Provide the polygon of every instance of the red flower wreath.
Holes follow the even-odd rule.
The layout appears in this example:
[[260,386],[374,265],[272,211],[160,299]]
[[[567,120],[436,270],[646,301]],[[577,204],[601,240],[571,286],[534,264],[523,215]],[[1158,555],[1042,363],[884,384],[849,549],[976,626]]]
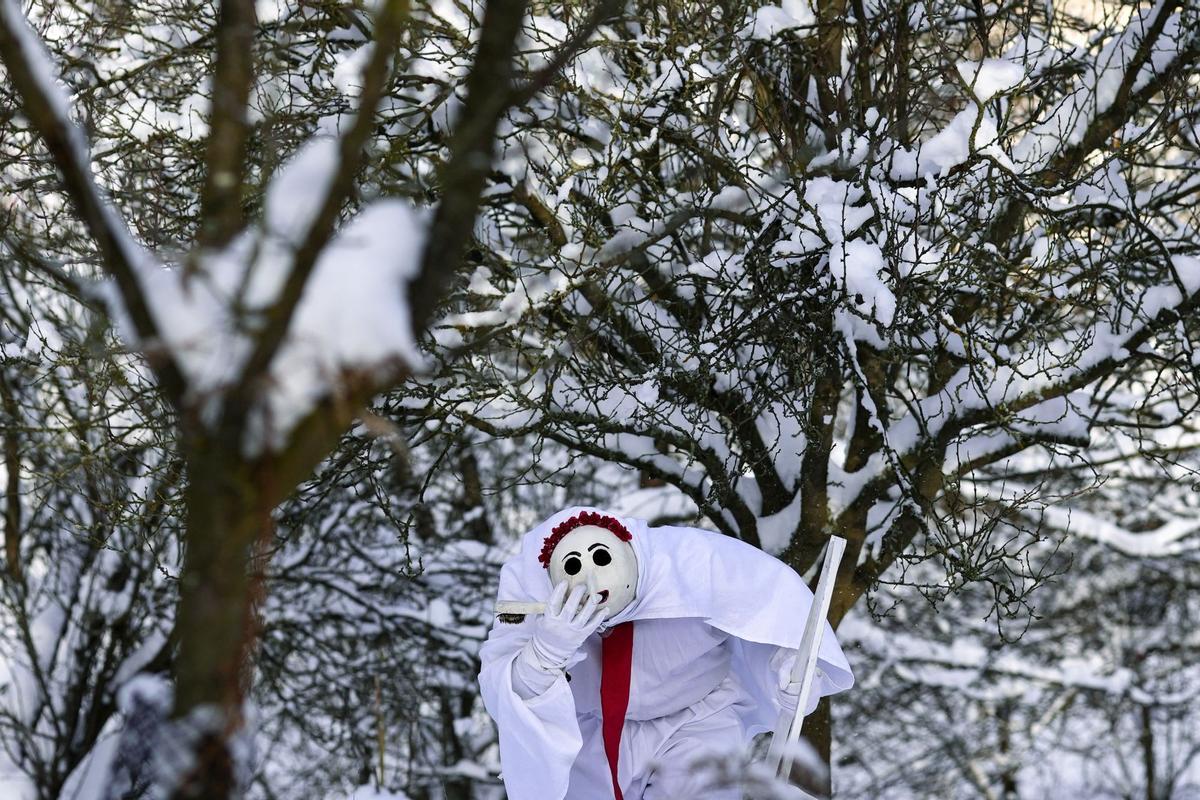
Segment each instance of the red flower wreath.
[[554,527],[551,534],[544,541],[539,560],[544,568],[548,569],[553,551],[562,538],[574,529],[588,525],[598,526],[608,530],[623,541],[631,541],[632,535],[617,519],[594,512],[583,511]]

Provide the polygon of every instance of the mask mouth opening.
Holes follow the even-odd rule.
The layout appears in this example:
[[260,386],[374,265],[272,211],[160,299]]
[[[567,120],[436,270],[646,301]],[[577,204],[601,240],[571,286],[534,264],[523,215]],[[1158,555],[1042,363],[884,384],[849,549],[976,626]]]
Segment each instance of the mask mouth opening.
[[599,604],[603,604],[608,601],[609,594],[609,590],[601,590],[598,594],[600,595],[600,599]]

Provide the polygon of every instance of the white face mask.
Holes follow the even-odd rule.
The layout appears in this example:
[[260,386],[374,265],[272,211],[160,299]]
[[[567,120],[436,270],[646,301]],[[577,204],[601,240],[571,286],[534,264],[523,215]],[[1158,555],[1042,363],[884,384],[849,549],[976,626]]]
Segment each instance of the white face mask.
[[558,542],[551,556],[548,573],[554,586],[566,580],[571,588],[586,584],[589,593],[600,593],[602,600],[600,607],[609,609],[609,618],[613,617],[629,605],[635,597],[638,572],[636,559],[632,545],[604,528],[592,525],[585,525],[571,531]]

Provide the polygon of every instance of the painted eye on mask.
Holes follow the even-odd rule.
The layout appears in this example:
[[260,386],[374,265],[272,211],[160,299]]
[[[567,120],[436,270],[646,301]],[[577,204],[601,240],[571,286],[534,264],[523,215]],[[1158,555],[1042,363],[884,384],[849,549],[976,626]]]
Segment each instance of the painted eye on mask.
[[595,565],[600,566],[605,566],[612,562],[612,557],[608,550],[601,548],[595,551],[592,555],[592,559]]
[[566,559],[563,566],[565,572],[569,575],[575,575],[581,570],[582,564],[579,558],[575,556],[571,556]]

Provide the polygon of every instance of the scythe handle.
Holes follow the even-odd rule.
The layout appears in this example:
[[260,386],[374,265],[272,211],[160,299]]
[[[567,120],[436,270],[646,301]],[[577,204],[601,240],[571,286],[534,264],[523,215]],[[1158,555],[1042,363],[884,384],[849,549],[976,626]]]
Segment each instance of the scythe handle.
[[774,773],[785,778],[791,773],[794,755],[793,745],[799,740],[805,711],[811,691],[816,666],[838,568],[846,546],[846,539],[832,535],[829,541],[822,569],[807,619],[799,650],[792,667],[792,683],[800,683],[800,692],[795,712],[791,714],[785,711],[780,715],[767,756],[767,763]]

